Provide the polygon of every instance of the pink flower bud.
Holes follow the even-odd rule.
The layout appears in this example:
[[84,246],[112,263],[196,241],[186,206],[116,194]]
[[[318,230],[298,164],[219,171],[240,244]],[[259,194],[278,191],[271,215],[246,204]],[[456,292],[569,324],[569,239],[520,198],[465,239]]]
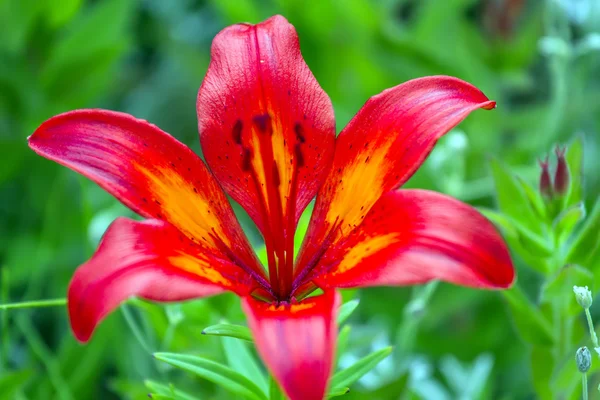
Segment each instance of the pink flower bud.
[[570,175],[569,171],[568,166],[564,157],[566,148],[561,149],[558,145],[555,150],[557,158],[557,167],[555,172],[554,181],[554,192],[560,195],[566,194],[569,188],[570,182]]

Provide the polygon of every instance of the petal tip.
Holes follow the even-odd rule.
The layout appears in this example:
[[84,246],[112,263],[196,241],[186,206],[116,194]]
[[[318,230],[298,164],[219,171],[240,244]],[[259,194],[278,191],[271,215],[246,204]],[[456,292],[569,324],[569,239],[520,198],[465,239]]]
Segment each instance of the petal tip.
[[492,110],[496,108],[497,106],[497,105],[496,101],[491,101],[490,99],[490,101],[483,103],[482,108],[486,110]]

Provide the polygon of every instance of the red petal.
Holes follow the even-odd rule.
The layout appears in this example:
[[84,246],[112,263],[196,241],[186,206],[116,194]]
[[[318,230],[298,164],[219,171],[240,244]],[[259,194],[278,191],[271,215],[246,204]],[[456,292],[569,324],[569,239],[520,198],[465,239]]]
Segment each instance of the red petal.
[[243,206],[264,233],[266,223],[282,217],[285,222],[290,215],[294,223],[315,194],[325,178],[332,158],[335,134],[335,122],[331,102],[314,77],[302,57],[295,28],[280,16],[275,16],[257,25],[241,24],[228,27],[218,34],[213,41],[210,66],[198,95],[197,107],[201,142],[206,161],[228,194]]
[[193,241],[218,249],[228,248],[233,249],[241,261],[257,275],[264,274],[234,215],[225,195],[200,158],[189,148],[155,126],[126,114],[103,110],[78,110],[56,116],[43,123],[29,139],[29,145],[37,153],[72,169],[91,179],[141,216],[168,221]]
[[457,200],[438,193],[422,190],[399,190],[384,195],[371,210],[361,225],[346,240],[327,252],[314,272],[322,274],[315,280],[321,287],[349,287],[383,285],[405,285],[416,284],[438,279],[461,285],[484,288],[507,288],[514,282],[515,273],[508,249],[493,224],[473,208]]
[[291,400],[322,400],[325,394],[335,352],[337,329],[335,320],[341,297],[332,290],[316,297],[310,297],[297,304],[277,306],[246,297],[242,303],[259,352],[269,369]]
[[323,247],[323,243],[331,244],[347,235],[359,224],[370,209],[383,194],[404,184],[424,161],[439,138],[458,124],[471,112],[479,108],[491,109],[495,106],[482,92],[468,83],[453,77],[437,76],[412,80],[383,92],[369,99],[363,107],[340,134],[336,141],[335,155],[331,171],[319,193],[306,239],[298,264],[297,275],[304,273],[307,266]]
[[190,241],[168,223],[158,220],[148,220],[139,222],[119,217],[108,229],[97,251],[91,259],[76,270],[69,287],[68,296],[68,309],[73,332],[79,341],[85,342],[89,339],[98,323],[110,312],[129,297],[136,296],[155,301],[178,301],[217,294],[227,289],[246,296],[252,289],[252,281],[250,277],[221,255],[211,253]]

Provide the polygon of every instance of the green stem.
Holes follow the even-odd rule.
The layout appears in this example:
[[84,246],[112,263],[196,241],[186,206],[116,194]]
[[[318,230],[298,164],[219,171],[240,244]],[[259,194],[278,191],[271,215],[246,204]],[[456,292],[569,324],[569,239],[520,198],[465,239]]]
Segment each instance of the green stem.
[[[0,318],[1,325],[0,334],[0,338],[2,351],[0,353],[0,372],[8,368],[9,339],[8,320],[8,313],[3,309]],[[9,294],[9,273],[8,268],[4,267],[1,271],[2,281],[0,292],[0,301],[4,303],[8,302]]]
[[61,299],[40,300],[21,302],[4,304],[0,304],[0,310],[16,309],[25,308],[49,307],[56,306],[63,306],[67,304],[67,300],[64,298],[59,298]]
[[587,375],[588,374],[584,373],[582,375],[582,394],[583,400],[588,400],[588,390],[587,379]]
[[591,315],[589,311],[589,308],[586,308],[585,311],[586,316],[589,329],[591,338],[595,348],[599,347],[598,340],[598,338],[594,329],[594,325],[592,321]]

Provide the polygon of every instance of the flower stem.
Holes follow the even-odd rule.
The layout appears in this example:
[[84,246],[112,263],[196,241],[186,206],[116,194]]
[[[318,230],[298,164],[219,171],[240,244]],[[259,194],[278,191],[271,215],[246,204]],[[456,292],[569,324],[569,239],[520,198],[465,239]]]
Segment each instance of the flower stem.
[[598,340],[598,338],[594,329],[594,325],[592,321],[590,311],[589,313],[589,308],[585,308],[585,312],[589,329],[591,338],[595,348],[599,347]]
[[583,400],[588,400],[587,374],[583,372],[582,377],[582,396]]
[[16,309],[25,308],[49,307],[56,306],[63,306],[67,304],[66,298],[61,298],[59,299],[40,300],[21,302],[4,304],[0,304],[0,310]]

